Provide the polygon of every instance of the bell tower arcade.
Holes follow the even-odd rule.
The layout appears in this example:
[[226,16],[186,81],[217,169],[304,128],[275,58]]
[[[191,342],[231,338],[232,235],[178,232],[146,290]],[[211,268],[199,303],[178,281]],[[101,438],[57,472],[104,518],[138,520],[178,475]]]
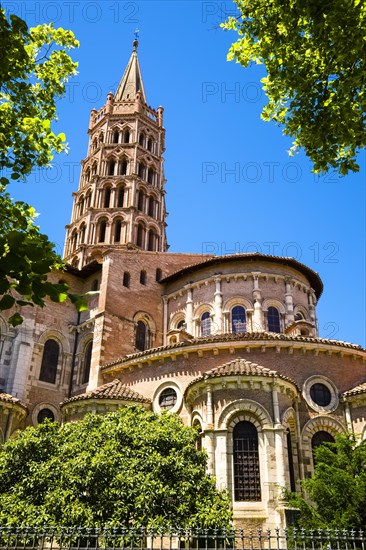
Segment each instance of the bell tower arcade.
[[163,108],[153,109],[147,105],[137,53],[138,41],[134,40],[133,51],[115,95],[110,92],[105,105],[98,111],[94,108],[90,114],[88,155],[82,162],[81,176],[78,191],[73,194],[74,200],[71,222],[66,228],[67,232],[63,259],[78,269],[98,258],[107,250],[118,248],[138,249],[164,252],[168,248],[165,229],[166,225],[164,162],[163,156],[164,150],[165,131],[163,127]]

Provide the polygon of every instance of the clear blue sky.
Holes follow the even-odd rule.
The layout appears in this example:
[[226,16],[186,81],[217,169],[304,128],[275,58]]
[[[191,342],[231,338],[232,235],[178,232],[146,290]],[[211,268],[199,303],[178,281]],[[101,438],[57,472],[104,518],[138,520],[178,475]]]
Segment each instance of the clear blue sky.
[[365,172],[365,153],[360,154],[361,173],[342,178],[332,173],[319,177],[312,173],[310,164],[303,154],[290,158],[287,153],[291,143],[274,124],[261,121],[260,114],[264,99],[259,80],[263,74],[261,68],[244,69],[233,62],[227,62],[226,53],[237,35],[219,30],[219,22],[236,9],[232,2],[196,1],[81,1],[23,1],[3,1],[3,7],[26,19],[30,27],[48,20],[74,31],[82,46],[72,56],[79,61],[79,75],[69,84],[67,95],[59,104],[59,131],[66,131],[70,152],[55,159],[53,169],[34,173],[27,184],[12,184],[12,195],[30,202],[38,210],[41,228],[62,252],[65,225],[70,219],[72,200],[71,193],[77,189],[81,159],[86,155],[88,140],[86,132],[91,108],[101,108],[109,90],[115,91],[131,53],[135,28],[140,30],[139,56],[148,103],[155,108],[162,104],[165,110],[168,232],[171,251],[228,253],[256,251],[294,257],[319,273],[326,287],[318,307],[320,335],[365,345]]

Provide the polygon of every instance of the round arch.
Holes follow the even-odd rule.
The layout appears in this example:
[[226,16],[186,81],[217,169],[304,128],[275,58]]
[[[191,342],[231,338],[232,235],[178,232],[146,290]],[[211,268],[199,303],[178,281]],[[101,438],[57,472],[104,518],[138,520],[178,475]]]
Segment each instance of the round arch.
[[217,419],[217,429],[226,429],[230,432],[238,421],[248,421],[253,423],[259,431],[265,429],[263,428],[271,427],[273,423],[269,412],[260,404],[252,400],[246,399],[240,399],[230,403],[225,407],[224,407]]

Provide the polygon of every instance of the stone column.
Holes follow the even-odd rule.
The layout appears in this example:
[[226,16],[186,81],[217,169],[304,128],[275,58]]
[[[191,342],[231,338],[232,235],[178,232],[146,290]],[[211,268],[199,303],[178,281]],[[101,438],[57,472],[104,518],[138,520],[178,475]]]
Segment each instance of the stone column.
[[163,345],[166,346],[167,342],[168,320],[168,300],[169,300],[167,296],[163,296]]
[[264,330],[263,323],[262,299],[261,295],[261,291],[259,287],[259,278],[260,272],[252,272],[253,280],[253,296],[254,308],[252,320],[252,332],[261,332]]
[[285,293],[286,315],[286,326],[287,326],[291,325],[294,321],[294,313],[293,300],[292,287],[292,283],[290,278],[286,278],[285,281],[286,292]]
[[223,331],[223,323],[222,302],[221,281],[221,277],[216,277],[215,280],[214,306],[215,324],[217,328],[216,333],[220,335]]
[[348,431],[353,433],[353,426],[351,412],[350,404],[347,402],[345,402],[345,415],[346,423]]
[[212,389],[208,384],[206,391],[206,417],[205,440],[205,446],[207,453],[208,457],[207,466],[208,473],[213,475],[215,471],[214,448],[214,430],[213,421],[214,423],[213,412]]
[[[285,430],[280,421],[280,416],[278,398],[278,391],[275,385],[272,389],[272,398],[273,412],[274,424],[275,432],[274,430],[275,445],[276,467],[276,472],[277,484],[279,488],[286,486],[284,455],[283,435]],[[281,493],[278,494],[279,500],[281,500]]]
[[193,291],[192,287],[188,286],[186,287],[187,291],[186,312],[186,322],[187,332],[192,335],[194,335],[193,311]]

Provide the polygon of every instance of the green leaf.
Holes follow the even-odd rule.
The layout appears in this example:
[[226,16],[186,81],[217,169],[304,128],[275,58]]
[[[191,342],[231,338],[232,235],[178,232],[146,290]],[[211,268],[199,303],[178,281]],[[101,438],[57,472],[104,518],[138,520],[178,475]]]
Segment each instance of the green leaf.
[[13,306],[15,302],[15,298],[9,294],[5,294],[0,300],[0,310],[4,310],[9,309]]
[[10,317],[8,321],[10,325],[14,326],[14,327],[19,325],[22,324],[23,320],[23,318],[19,313],[15,313]]

